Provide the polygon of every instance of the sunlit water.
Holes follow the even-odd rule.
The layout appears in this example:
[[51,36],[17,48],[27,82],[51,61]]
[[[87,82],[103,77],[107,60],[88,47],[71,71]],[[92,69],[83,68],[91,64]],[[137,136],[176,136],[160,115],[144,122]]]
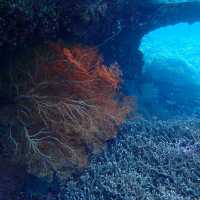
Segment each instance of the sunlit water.
[[200,23],[195,23],[191,25],[186,23],[182,23],[172,26],[163,27],[153,31],[143,37],[140,48],[144,55],[143,78],[143,82],[141,86],[142,95],[140,97],[141,101],[146,104],[147,110],[151,110],[156,115],[168,118],[175,115],[192,115],[199,116],[200,106],[200,36]]

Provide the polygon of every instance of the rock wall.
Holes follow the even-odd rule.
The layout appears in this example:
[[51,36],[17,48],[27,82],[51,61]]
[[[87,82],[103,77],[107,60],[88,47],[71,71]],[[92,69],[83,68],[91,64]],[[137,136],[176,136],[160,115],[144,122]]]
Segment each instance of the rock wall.
[[[142,54],[138,49],[142,37],[150,31],[160,27],[181,22],[185,22],[192,23],[200,20],[200,2],[196,2],[164,4],[153,4],[148,0],[142,3],[130,0],[124,1],[120,0],[116,1],[112,0],[80,1],[68,1],[68,2],[56,0],[52,3],[27,6],[30,4],[18,4],[0,3],[0,60],[2,64],[6,60],[10,60],[10,55],[21,51],[25,48],[40,43],[51,40],[63,39],[69,43],[79,43],[97,46],[104,55],[108,63],[109,62],[117,61],[122,67],[126,79],[133,79],[140,74],[143,63],[143,58]],[[33,0],[27,0],[33,2]]]

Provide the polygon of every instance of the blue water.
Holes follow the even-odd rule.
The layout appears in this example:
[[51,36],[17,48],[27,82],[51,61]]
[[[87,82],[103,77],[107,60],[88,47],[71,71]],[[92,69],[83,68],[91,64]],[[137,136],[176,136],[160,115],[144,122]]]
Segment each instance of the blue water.
[[[191,25],[186,23],[180,23],[180,24],[164,27],[155,30],[151,32],[144,36],[141,43],[140,50],[143,52],[145,64],[144,67],[144,72],[147,70],[162,70],[162,68],[165,68],[167,73],[173,73],[178,75],[176,76],[185,76],[185,79],[192,80],[200,85],[200,27],[200,23],[195,23]],[[149,69],[150,64],[152,67],[152,69]],[[162,72],[160,75],[162,76]]]
[[200,113],[200,46],[200,23],[195,23],[191,25],[186,23],[183,23],[175,25],[160,28],[149,33],[143,37],[140,48],[144,55],[143,78],[141,86],[141,94],[139,94],[139,102],[141,102],[142,112],[149,113],[150,118],[153,114],[159,118],[185,117],[192,116],[199,117]]

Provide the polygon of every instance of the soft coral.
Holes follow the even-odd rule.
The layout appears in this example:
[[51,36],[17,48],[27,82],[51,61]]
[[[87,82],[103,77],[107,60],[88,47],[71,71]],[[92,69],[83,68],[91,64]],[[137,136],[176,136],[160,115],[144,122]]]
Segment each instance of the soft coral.
[[[97,50],[93,48],[85,48],[81,47],[67,48],[58,44],[50,44],[48,47],[49,54],[47,56],[36,54],[34,61],[35,65],[34,73],[26,73],[28,76],[23,80],[23,84],[18,87],[18,96],[16,97],[17,109],[16,121],[20,122],[22,126],[23,134],[13,136],[13,141],[17,144],[16,155],[20,155],[28,165],[30,172],[39,176],[46,174],[51,174],[51,169],[64,173],[69,173],[67,166],[85,167],[88,162],[87,158],[88,154],[97,150],[109,139],[113,138],[116,134],[118,125],[120,125],[132,109],[132,100],[126,97],[122,98],[118,98],[121,79],[121,73],[117,65],[110,66],[110,68],[103,64],[103,60],[98,54]],[[21,82],[16,79],[16,83]]]

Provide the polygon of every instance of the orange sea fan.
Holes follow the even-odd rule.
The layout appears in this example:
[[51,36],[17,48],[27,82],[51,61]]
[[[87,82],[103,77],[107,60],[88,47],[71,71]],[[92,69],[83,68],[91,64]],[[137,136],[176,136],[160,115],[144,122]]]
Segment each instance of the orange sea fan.
[[[26,82],[18,89],[17,104],[17,120],[23,124],[24,134],[22,137],[21,142],[27,141],[23,148],[23,153],[25,150],[25,160],[28,164],[30,172],[40,176],[51,173],[51,169],[57,170],[60,173],[70,173],[65,169],[69,169],[69,165],[79,168],[87,165],[87,158],[88,154],[99,150],[106,141],[114,137],[117,132],[117,128],[124,120],[133,108],[133,103],[132,99],[123,96],[119,91],[122,76],[118,66],[116,64],[108,67],[103,63],[103,59],[94,48],[85,48],[81,47],[67,48],[58,44],[50,44],[48,48],[49,53],[48,56],[36,55],[34,61],[35,65],[35,71],[29,74]],[[16,139],[17,143],[21,139]]]

